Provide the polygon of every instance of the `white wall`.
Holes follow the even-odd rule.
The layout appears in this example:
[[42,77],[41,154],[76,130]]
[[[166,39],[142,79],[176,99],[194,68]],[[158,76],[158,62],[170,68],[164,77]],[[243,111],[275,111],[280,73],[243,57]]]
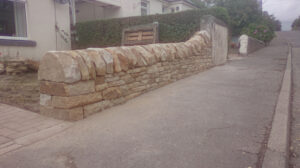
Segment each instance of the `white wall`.
[[[27,59],[40,60],[47,51],[56,50],[67,50],[71,48],[70,35],[70,27],[69,4],[62,5],[58,4],[55,5],[53,0],[27,0],[26,8],[27,18],[27,22],[28,40],[33,40],[38,44],[33,47],[4,46],[0,44],[0,50],[1,56],[12,58],[17,58]],[[55,24],[56,22],[57,26],[64,35],[68,42],[63,41],[61,33],[56,33]]]
[[163,13],[162,8],[163,10],[163,3],[161,1],[157,0],[150,0],[150,15],[157,14],[161,14]]
[[77,3],[75,9],[76,7],[76,18],[77,22],[87,21],[96,20],[105,19],[105,15],[104,10],[102,7],[95,5],[94,5],[91,3]]
[[[88,3],[77,3],[76,5],[76,9],[78,12],[76,18],[77,16],[77,22],[106,19],[115,18],[127,17],[134,16],[141,16],[141,0],[119,0],[119,6],[121,7],[114,6],[116,7],[101,7],[99,4],[95,3],[96,4]],[[150,9],[149,13],[150,15],[155,14],[162,14],[162,10],[163,4],[161,1],[157,0],[149,0],[150,4]]]
[[[182,1],[181,2],[177,2],[171,3],[167,6],[167,9],[166,7],[164,13],[172,13],[172,8],[173,8],[175,13],[178,12],[189,10],[194,9],[196,9],[196,7],[194,7]],[[179,11],[176,11],[176,7],[179,7]]]
[[189,10],[196,9],[196,7],[193,7],[184,3],[182,3],[181,6],[181,11]]

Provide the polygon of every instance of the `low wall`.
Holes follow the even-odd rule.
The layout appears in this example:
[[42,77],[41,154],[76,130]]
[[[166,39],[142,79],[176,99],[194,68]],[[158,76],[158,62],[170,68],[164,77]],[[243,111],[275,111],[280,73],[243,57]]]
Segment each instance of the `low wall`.
[[259,50],[265,47],[265,43],[261,41],[251,37],[247,35],[242,35],[239,40],[240,44],[239,54],[240,53],[242,55],[247,55],[254,52]]
[[29,60],[1,60],[0,58],[0,75],[4,74],[9,75],[16,75],[33,72],[37,72],[39,64],[37,61]]
[[191,39],[183,43],[153,44],[142,46],[103,48],[92,48],[83,50],[79,50],[60,52],[48,52],[43,58],[41,62],[38,75],[40,82],[40,113],[47,116],[65,120],[79,120],[110,107],[116,105],[123,103],[130,99],[149,91],[205,70],[213,66],[212,51],[212,41],[210,35],[205,31],[201,31],[196,33]]

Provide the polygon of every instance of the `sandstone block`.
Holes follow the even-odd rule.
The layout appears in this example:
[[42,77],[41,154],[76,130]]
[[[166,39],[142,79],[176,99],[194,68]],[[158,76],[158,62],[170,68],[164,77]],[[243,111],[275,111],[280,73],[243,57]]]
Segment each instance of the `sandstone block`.
[[159,44],[149,44],[151,45],[147,45],[143,46],[146,50],[154,55],[157,61],[157,62],[162,61],[166,61],[167,55],[166,51],[162,49],[161,45]]
[[164,47],[167,53],[168,53],[167,58],[167,60],[171,61],[178,57],[177,55],[177,51],[175,46],[171,43],[169,44],[164,44]]
[[106,65],[106,73],[110,74],[114,73],[114,62],[113,57],[109,52],[104,49],[102,50],[97,51],[99,52],[99,53],[102,57]]
[[97,77],[98,76],[104,76],[106,73],[106,64],[99,52],[99,50],[102,50],[100,49],[88,49],[87,52],[88,55],[91,59],[95,66],[96,70]]
[[147,68],[143,67],[139,67],[139,68],[132,69],[128,71],[129,74],[136,73],[138,73],[146,71]]
[[73,51],[69,51],[65,54],[68,54],[72,56],[78,63],[81,75],[81,80],[88,80],[90,79],[90,75],[88,67],[83,59],[77,52]]
[[136,49],[141,55],[147,63],[147,65],[152,65],[157,62],[156,59],[155,55],[152,53],[148,51],[144,48],[140,46],[136,46]]
[[141,67],[147,66],[148,65],[146,60],[144,58],[141,52],[135,47],[130,47],[130,51],[133,53],[137,60],[137,62],[136,66]]
[[141,92],[146,90],[147,89],[147,85],[143,85],[141,86],[140,86],[133,88],[132,89],[133,92]]
[[119,47],[116,47],[112,48],[107,48],[107,49],[113,56],[115,61],[116,58],[116,63],[114,60],[115,72],[126,71],[127,71],[129,66],[129,62],[128,55],[124,54],[127,53]]
[[107,51],[112,55],[114,67],[114,72],[121,72],[122,70],[120,63],[120,61],[118,57],[115,53],[115,50],[117,49],[113,48],[106,48]]
[[125,83],[128,83],[126,84],[134,82],[136,80],[129,74],[128,74],[126,75],[122,77],[121,76],[121,80],[125,81]]
[[120,77],[118,76],[114,76],[110,77],[107,77],[105,78],[105,82],[111,82],[120,80]]
[[38,73],[38,79],[41,80],[45,80],[49,81],[60,82],[73,83],[81,80],[81,75],[78,62],[69,55],[61,52],[49,52],[42,58]]
[[80,53],[78,54],[82,57],[86,64],[88,68],[90,76],[91,79],[95,79],[96,77],[96,68],[94,63],[91,58],[88,54],[86,50],[78,50],[75,52]]
[[137,56],[136,58],[135,54],[132,53],[129,47],[121,47],[121,49],[126,56],[127,56],[128,60],[128,68],[130,69],[134,68],[137,64]]
[[106,83],[102,84],[100,84],[95,86],[96,91],[98,92],[102,91],[108,87],[108,84]]
[[96,77],[95,83],[96,85],[100,85],[105,83],[105,77]]
[[40,114],[50,117],[62,120],[72,121],[76,121],[84,119],[83,118],[83,109],[84,108],[80,107],[69,109],[61,109],[51,108],[44,106],[40,106]]
[[126,102],[126,99],[123,97],[122,97],[115,99],[111,100],[112,104],[116,106],[117,105],[118,105],[122,104]]
[[194,56],[201,54],[201,47],[200,43],[198,44],[197,45],[197,41],[194,40],[192,41],[185,42],[185,44],[189,49],[190,51],[191,49],[192,55],[196,55]]
[[113,87],[120,86],[126,84],[126,82],[122,80],[117,80],[119,81],[115,81],[107,83],[108,85],[108,87]]
[[52,100],[52,99],[51,95],[41,94],[40,95],[40,105],[45,106],[51,106]]
[[4,73],[5,71],[5,67],[4,63],[0,62],[0,74]]
[[103,101],[92,104],[84,106],[83,111],[84,109],[84,117],[87,117],[93,114],[103,111],[103,110],[108,108],[112,106],[112,103],[110,101],[104,100],[106,101]]
[[83,95],[67,97],[53,96],[52,97],[52,106],[56,108],[68,109],[84,105],[89,104],[100,101],[102,100],[102,96],[100,92],[96,92],[96,93],[87,94]]
[[120,89],[121,88],[115,87],[111,87],[113,88],[108,88],[103,91],[103,98],[106,100],[110,100],[118,98],[122,95],[122,93]]
[[83,81],[72,84],[67,84],[54,82],[42,81],[40,83],[40,92],[45,94],[59,96],[73,96],[85,94],[95,92],[95,81]]
[[119,87],[121,91],[123,97],[124,96],[128,96],[126,95],[130,94],[129,87],[126,85],[121,86]]
[[137,87],[143,85],[141,82],[134,82],[130,84],[128,84],[128,87],[129,89]]
[[127,101],[136,97],[142,94],[142,92],[136,92],[131,94],[130,94],[126,96],[125,97],[126,101]]

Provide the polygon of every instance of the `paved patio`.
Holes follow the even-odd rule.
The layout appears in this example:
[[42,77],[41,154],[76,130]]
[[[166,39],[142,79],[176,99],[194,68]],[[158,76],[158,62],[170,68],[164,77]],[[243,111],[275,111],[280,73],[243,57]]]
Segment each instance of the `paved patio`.
[[52,119],[50,118],[44,117],[38,114],[28,111],[14,107],[4,104],[0,104],[0,155],[2,155],[20,148],[34,143],[52,136],[70,127],[72,123]]

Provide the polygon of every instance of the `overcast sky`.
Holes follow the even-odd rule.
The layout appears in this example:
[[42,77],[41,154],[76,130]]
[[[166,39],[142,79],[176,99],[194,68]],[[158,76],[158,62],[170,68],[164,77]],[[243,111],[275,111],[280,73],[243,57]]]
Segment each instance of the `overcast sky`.
[[291,25],[292,23],[295,19],[296,18],[300,16],[300,0],[263,0],[263,7],[264,11],[268,11],[269,13],[274,15],[281,21],[283,30],[289,30],[291,29]]

